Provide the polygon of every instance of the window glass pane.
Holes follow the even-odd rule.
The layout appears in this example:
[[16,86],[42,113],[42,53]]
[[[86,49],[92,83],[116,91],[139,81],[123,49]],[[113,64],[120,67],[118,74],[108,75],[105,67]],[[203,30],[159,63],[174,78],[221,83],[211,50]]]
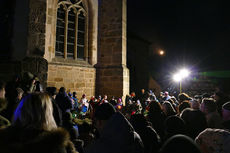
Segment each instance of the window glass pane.
[[57,14],[57,18],[56,31],[56,40],[55,55],[56,56],[60,57],[64,57],[64,35],[65,19],[65,12],[62,5],[58,8]]
[[81,12],[78,17],[78,31],[77,46],[77,57],[80,59],[84,59],[84,55],[85,41],[85,15],[84,17],[83,12]]
[[73,9],[71,9],[68,14],[68,28],[67,43],[67,57],[70,58],[74,58],[74,52],[75,36],[75,20],[76,16]]
[[78,59],[84,59],[84,46],[78,45],[77,48],[78,51],[77,54]]

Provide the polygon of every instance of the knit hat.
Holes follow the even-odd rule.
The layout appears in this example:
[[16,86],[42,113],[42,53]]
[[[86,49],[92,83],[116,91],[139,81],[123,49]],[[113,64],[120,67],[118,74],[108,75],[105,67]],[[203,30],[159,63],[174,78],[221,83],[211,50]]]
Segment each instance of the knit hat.
[[195,139],[196,143],[201,147],[199,148],[203,148],[209,152],[216,153],[229,153],[230,147],[230,132],[226,131],[227,130],[217,129],[212,129],[208,128],[199,134],[197,138]]
[[48,93],[49,94],[52,96],[56,95],[57,94],[57,90],[56,87],[47,87],[46,90]]

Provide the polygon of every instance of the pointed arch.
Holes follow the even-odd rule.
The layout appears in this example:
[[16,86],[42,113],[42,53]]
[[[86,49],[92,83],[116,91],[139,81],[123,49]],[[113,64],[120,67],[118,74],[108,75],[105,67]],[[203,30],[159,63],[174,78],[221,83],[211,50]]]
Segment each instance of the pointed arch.
[[57,4],[57,14],[56,35],[55,57],[68,58],[78,60],[83,60],[88,61],[88,19],[87,10],[84,8],[85,4],[83,4],[82,0],[59,0]]

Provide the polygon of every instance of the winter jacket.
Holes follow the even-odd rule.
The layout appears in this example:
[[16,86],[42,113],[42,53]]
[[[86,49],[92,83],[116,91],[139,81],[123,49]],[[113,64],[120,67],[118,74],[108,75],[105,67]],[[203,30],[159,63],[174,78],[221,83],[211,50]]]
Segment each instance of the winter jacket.
[[63,129],[59,128],[51,131],[38,130],[32,129],[25,129],[17,128],[12,126],[5,129],[0,130],[0,152],[3,153],[77,153],[72,143],[69,138],[68,132]]
[[143,145],[142,141],[140,137],[134,130],[130,123],[127,120],[121,113],[117,112],[108,120],[99,138],[90,146],[86,148],[86,153],[142,153],[143,151]]
[[56,100],[55,98],[57,105],[58,103],[58,105],[61,110],[63,115],[68,109],[69,111],[72,107],[72,102],[70,98],[68,97],[66,93],[59,93],[58,95],[57,93]]

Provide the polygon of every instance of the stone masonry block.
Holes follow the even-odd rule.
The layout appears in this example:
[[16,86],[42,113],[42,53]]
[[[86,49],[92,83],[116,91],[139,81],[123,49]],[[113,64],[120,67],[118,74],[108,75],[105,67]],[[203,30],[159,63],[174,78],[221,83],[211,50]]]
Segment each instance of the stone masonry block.
[[63,78],[55,78],[54,81],[59,82],[63,82]]

